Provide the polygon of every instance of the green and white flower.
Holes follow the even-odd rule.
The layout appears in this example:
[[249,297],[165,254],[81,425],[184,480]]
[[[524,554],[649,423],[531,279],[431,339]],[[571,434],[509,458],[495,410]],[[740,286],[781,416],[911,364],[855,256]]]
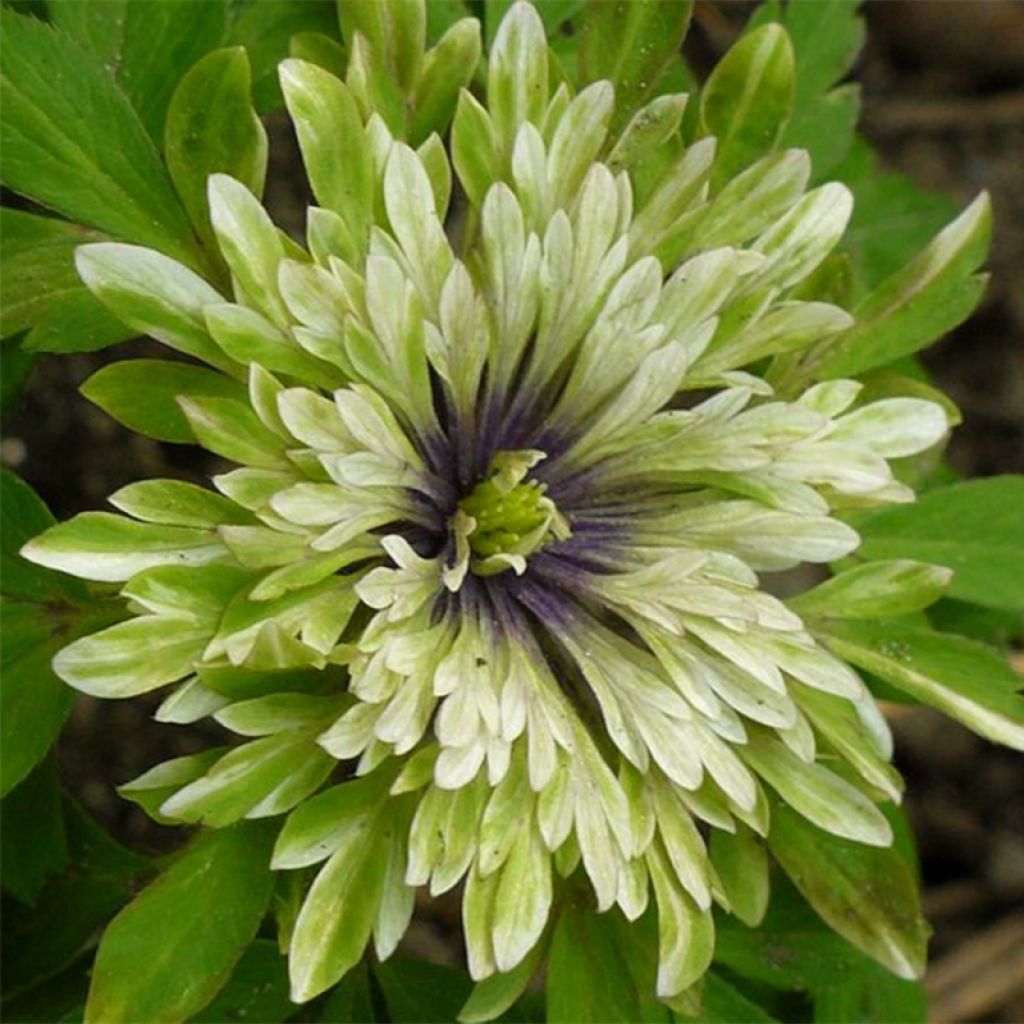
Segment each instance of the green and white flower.
[[[476,980],[518,968],[541,940],[562,878],[587,878],[600,911],[616,906],[631,920],[655,903],[661,940],[658,995],[672,998],[701,977],[712,955],[712,904],[745,912],[728,879],[762,883],[774,799],[835,835],[882,847],[893,837],[877,803],[901,796],[885,722],[857,673],[815,641],[798,614],[762,587],[759,574],[841,559],[859,546],[842,510],[912,500],[888,463],[938,444],[949,427],[941,405],[908,396],[865,402],[860,384],[842,378],[793,386],[804,352],[854,321],[807,286],[844,233],[853,201],[842,184],[809,188],[810,162],[803,151],[774,152],[718,182],[715,137],[678,144],[685,96],[659,97],[612,138],[615,95],[609,82],[551,90],[545,32],[531,5],[518,3],[504,19],[489,57],[485,105],[463,89],[452,124],[450,154],[435,134],[415,150],[395,135],[355,88],[298,59],[284,62],[280,77],[319,205],[309,210],[306,249],[282,235],[246,186],[221,174],[209,179],[210,220],[233,286],[225,295],[184,265],[152,250],[108,242],[78,249],[81,278],[125,323],[223,372],[222,392],[182,394],[179,404],[199,444],[234,464],[205,489],[169,479],[133,483],[110,497],[119,513],[86,512],[26,545],[28,559],[92,580],[122,583],[130,618],[63,649],[54,667],[72,687],[100,697],[126,697],[174,684],[156,717],[183,724],[209,715],[241,738],[236,746],[158,766],[123,789],[163,820],[214,825],[287,813],[273,865],[318,870],[293,921],[288,922],[294,998],[307,1001],[336,982],[373,942],[381,958],[393,952],[409,922],[417,886],[438,895],[461,883],[469,967]],[[706,846],[712,832],[734,835],[744,869],[720,873]],[[467,199],[449,217],[454,179]]]

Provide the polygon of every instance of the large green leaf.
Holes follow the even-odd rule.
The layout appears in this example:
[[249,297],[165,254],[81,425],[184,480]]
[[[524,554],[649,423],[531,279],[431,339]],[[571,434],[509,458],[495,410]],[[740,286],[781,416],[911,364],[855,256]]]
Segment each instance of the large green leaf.
[[847,622],[829,621],[815,625],[818,637],[840,657],[873,674],[922,703],[936,708],[988,739],[1024,750],[1024,701],[1019,692],[1023,680],[996,650],[974,640],[895,622]]
[[[132,896],[140,878],[154,871],[150,861],[126,850],[107,835],[77,803],[66,796],[62,802],[70,865],[67,870],[48,879],[31,909],[13,903],[5,906],[3,937],[3,969],[5,998],[15,997],[35,986],[50,987],[53,977],[70,965],[95,943],[97,932]],[[5,1001],[3,1018],[13,1020],[25,1019],[9,1013]]]
[[580,85],[604,79],[611,81],[615,89],[616,107],[611,130],[612,139],[627,124],[635,111],[659,92],[658,85],[669,69],[680,62],[679,50],[688,27],[693,5],[691,0],[608,0],[587,5],[582,21],[579,57],[580,67]]
[[207,180],[212,173],[227,173],[244,184],[257,196],[262,195],[267,161],[267,139],[265,130],[252,108],[249,63],[243,47],[218,49],[207,55],[188,72],[177,86],[169,107],[164,138],[165,158],[173,181],[194,225],[206,244],[215,249],[207,195]]
[[194,266],[202,264],[189,225],[156,149],[130,103],[104,69],[65,35],[42,23],[4,9],[2,16],[3,44],[0,67],[0,98],[4,111],[0,136],[0,177],[7,186],[71,218],[123,238],[151,246]]
[[990,607],[1024,612],[1024,477],[1007,475],[953,484],[924,494],[915,504],[896,506],[860,515],[852,521],[864,539],[858,554],[871,559],[907,558],[930,562],[954,570],[948,596]]
[[975,308],[985,288],[987,277],[975,273],[987,253],[991,232],[991,207],[987,194],[982,194],[955,220],[944,229],[916,257],[879,284],[853,308],[856,324],[829,343],[817,359],[820,372],[828,378],[854,375],[886,364],[917,351],[961,323]]
[[112,72],[121,89],[131,102],[154,141],[159,143],[163,136],[164,120],[174,87],[183,74],[203,55],[220,44],[227,26],[228,0],[156,0],[102,0],[90,2],[79,0],[48,0],[48,7],[54,24],[72,36],[78,44]]
[[133,332],[114,318],[85,288],[74,267],[74,250],[79,244],[102,240],[104,236],[65,221],[4,208],[0,213],[0,270],[5,284],[0,296],[0,336],[6,337],[19,331],[30,330],[22,345],[29,350],[83,351],[106,346],[131,336]]
[[81,387],[82,394],[124,425],[135,431],[160,440],[179,443],[195,443],[195,436],[177,400],[180,396],[245,399],[244,387],[238,382],[220,373],[196,365],[151,359],[141,359],[109,364],[92,375]]
[[781,802],[773,806],[769,843],[771,851],[803,896],[827,924],[854,945],[902,978],[919,978],[924,971],[928,930],[920,911],[916,878],[906,860],[893,848],[871,847],[837,837],[818,828]]
[[274,830],[266,823],[245,823],[200,835],[170,867],[115,918],[104,933],[96,959],[86,1012],[86,1021],[107,1024],[136,1021],[176,1022],[202,1009],[225,984],[240,957],[254,937],[269,904],[272,888],[269,859]]
[[553,1024],[564,1022],[655,1022],[671,1020],[668,1008],[654,1000],[654,976],[653,970],[644,991],[639,991],[630,963],[630,946],[638,944],[616,911],[600,914],[577,902],[566,904],[554,930],[547,974],[547,1020]]
[[835,977],[834,984],[825,985],[816,991],[814,1002],[814,1019],[817,1024],[923,1024],[927,1019],[927,998],[922,983],[897,977],[870,959],[863,957],[848,970]]
[[276,942],[265,939],[256,939],[237,963],[229,980],[212,1002],[189,1020],[194,1024],[246,1024],[275,1024],[288,1020],[296,1010],[289,997],[286,959],[280,951]]
[[60,786],[52,757],[40,763],[0,804],[0,866],[3,889],[28,906],[34,904],[47,878],[63,870],[68,865],[68,847],[60,796]]

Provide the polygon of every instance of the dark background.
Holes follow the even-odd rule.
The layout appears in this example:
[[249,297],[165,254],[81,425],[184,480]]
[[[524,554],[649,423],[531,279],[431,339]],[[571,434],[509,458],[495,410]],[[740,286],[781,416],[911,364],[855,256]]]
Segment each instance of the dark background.
[[[862,131],[879,151],[885,165],[964,205],[984,187],[994,198],[996,230],[989,291],[974,317],[927,353],[924,363],[965,414],[948,452],[952,466],[965,477],[1024,471],[1024,108],[1024,4],[1015,0],[871,0],[866,6],[869,40],[852,76],[863,85]],[[920,846],[927,913],[935,929],[928,983],[935,1021],[1024,1021],[1024,758],[992,746],[930,711],[905,707],[891,710],[900,766],[908,782],[907,804]],[[129,433],[77,395],[76,387],[102,363],[143,353],[162,354],[154,343],[132,342],[104,353],[43,357],[37,364],[2,444],[2,458],[34,486],[59,518],[104,505],[105,496],[130,480],[174,475],[200,481],[216,467],[215,459],[189,448],[166,445]],[[219,731],[216,726],[164,727],[149,719],[157,700],[100,703],[80,697],[58,748],[62,775],[91,811],[126,844],[148,852],[169,849],[184,832],[161,828],[114,794],[114,787],[159,761],[210,746]],[[271,118],[271,181],[266,198],[281,226],[300,231],[305,200],[301,170],[285,118]],[[698,63],[725,51],[749,10],[749,4],[699,1],[690,46]],[[450,909],[441,904],[414,927],[409,940],[417,950],[442,959],[458,959],[458,942]]]

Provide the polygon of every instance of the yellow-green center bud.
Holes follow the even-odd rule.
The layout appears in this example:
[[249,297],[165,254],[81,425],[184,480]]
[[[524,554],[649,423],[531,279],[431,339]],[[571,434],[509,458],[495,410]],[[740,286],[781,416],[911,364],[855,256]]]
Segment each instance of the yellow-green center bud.
[[526,570],[526,556],[553,540],[567,538],[570,534],[568,523],[550,498],[546,497],[544,483],[525,480],[529,470],[546,456],[538,450],[499,452],[492,461],[489,474],[461,501],[451,524],[456,546],[456,558],[444,573],[446,586],[457,591],[468,569],[481,576],[493,575],[511,568],[519,574]]

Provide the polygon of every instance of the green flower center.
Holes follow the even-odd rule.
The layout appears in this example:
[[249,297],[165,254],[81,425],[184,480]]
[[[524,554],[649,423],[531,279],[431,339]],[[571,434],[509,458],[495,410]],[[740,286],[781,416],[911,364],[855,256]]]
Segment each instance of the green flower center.
[[[501,553],[513,553],[527,554],[544,543],[543,529],[550,522],[553,505],[549,499],[545,499],[543,486],[534,481],[520,483],[505,491],[492,477],[478,483],[471,493],[459,503],[460,510],[475,520],[475,528],[468,538],[470,546],[475,554],[485,557]],[[528,538],[532,540],[528,551],[521,550],[520,545]]]
[[499,452],[492,461],[488,477],[477,483],[471,492],[461,500],[451,523],[455,546],[455,558],[443,575],[449,590],[458,590],[468,570],[479,576],[489,576],[511,569],[520,574],[526,570],[526,557],[553,540],[570,537],[569,524],[546,493],[546,484],[526,479],[530,469],[545,456],[543,452],[532,450]]

